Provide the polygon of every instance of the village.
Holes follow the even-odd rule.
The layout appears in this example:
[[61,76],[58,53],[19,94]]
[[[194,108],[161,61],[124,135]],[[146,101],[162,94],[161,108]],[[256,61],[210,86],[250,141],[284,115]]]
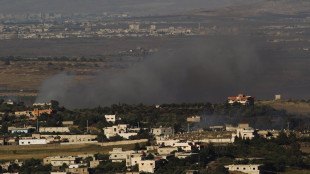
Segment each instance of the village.
[[[182,159],[191,159],[192,164],[199,163],[200,157],[199,152],[211,144],[215,146],[226,146],[232,144],[239,140],[251,140],[258,137],[270,140],[275,139],[283,132],[288,135],[295,132],[288,130],[261,130],[252,128],[249,123],[240,123],[235,126],[230,124],[220,125],[213,125],[203,129],[200,124],[204,118],[199,115],[189,115],[186,119],[186,125],[183,131],[176,132],[174,127],[161,126],[155,127],[150,127],[145,124],[142,126],[122,123],[122,118],[116,114],[104,115],[105,120],[110,126],[102,128],[106,142],[102,141],[98,135],[94,133],[87,119],[86,126],[86,130],[78,135],[75,130],[77,126],[73,121],[62,121],[62,126],[53,127],[41,126],[42,122],[38,118],[53,114],[52,103],[33,103],[33,110],[17,111],[8,115],[26,119],[37,124],[35,125],[13,126],[14,124],[7,127],[8,133],[14,136],[1,136],[0,143],[3,147],[28,147],[32,146],[36,147],[55,146],[72,146],[82,144],[91,144],[105,147],[108,144],[136,144],[135,149],[129,150],[124,150],[120,147],[114,148],[108,152],[108,160],[114,163],[120,163],[125,162],[127,173],[154,173],[173,158]],[[89,154],[82,152],[76,156],[47,156],[43,158],[43,165],[51,165],[51,173],[57,174],[66,173],[87,174],[93,169],[105,161],[101,159],[95,154]],[[252,174],[257,174],[261,173],[261,164],[257,163],[243,164],[237,164],[233,163],[224,167],[229,171],[235,171]],[[230,106],[238,103],[243,106],[253,106],[255,97],[240,94],[237,96],[229,97],[227,102]],[[9,171],[12,165],[23,166],[23,159],[15,159],[17,160],[5,162],[1,164],[2,170]],[[192,170],[188,169],[185,173],[190,174],[199,173],[199,170]],[[9,100],[4,104],[9,105],[14,105],[13,101]],[[298,137],[306,137],[310,134],[300,134],[299,132]],[[156,105],[154,109],[160,109],[161,105]],[[145,139],[141,134],[148,134]],[[2,116],[9,113],[2,112]],[[281,96],[275,96],[279,99]],[[250,158],[256,158],[255,156]]]

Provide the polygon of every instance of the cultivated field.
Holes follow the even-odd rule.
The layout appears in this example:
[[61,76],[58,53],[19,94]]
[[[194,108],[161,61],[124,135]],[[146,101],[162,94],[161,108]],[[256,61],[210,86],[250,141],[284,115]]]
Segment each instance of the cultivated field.
[[129,144],[131,145],[111,146],[106,146],[104,147],[96,145],[67,145],[63,146],[35,147],[27,147],[9,148],[5,148],[5,147],[0,149],[0,160],[4,160],[25,159],[31,159],[29,158],[41,159],[47,156],[56,156],[60,155],[64,156],[77,155],[82,153],[93,154],[100,153],[104,153],[106,154],[114,148],[122,147],[125,150],[130,150],[134,148],[134,144]]

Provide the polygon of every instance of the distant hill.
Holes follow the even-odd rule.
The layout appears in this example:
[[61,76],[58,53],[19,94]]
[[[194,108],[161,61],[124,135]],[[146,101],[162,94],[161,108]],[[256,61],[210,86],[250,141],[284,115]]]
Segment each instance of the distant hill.
[[195,10],[190,12],[187,12],[187,14],[203,15],[212,16],[238,16],[242,17],[251,16],[258,16],[271,14],[284,15],[299,15],[310,14],[310,1],[308,0],[259,0],[255,1],[248,1],[247,3],[243,1],[234,2],[231,6],[222,8],[215,9],[212,11],[204,9]]
[[0,0],[0,13],[9,13],[13,14],[18,13],[39,13],[41,12],[45,13],[49,12],[60,13],[100,13],[104,12],[123,13],[129,13],[135,15],[146,15],[167,14],[173,12],[181,11],[186,10],[198,8],[217,8],[226,7],[232,4],[233,0],[87,0],[89,1],[81,0]]

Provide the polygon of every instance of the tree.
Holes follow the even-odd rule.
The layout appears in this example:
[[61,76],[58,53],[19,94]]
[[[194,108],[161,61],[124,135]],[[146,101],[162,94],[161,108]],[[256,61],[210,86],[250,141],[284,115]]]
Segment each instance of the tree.
[[10,65],[10,59],[8,58],[7,57],[4,61],[4,65]]
[[51,100],[51,106],[52,108],[57,110],[58,108],[59,110],[59,102],[55,100]]

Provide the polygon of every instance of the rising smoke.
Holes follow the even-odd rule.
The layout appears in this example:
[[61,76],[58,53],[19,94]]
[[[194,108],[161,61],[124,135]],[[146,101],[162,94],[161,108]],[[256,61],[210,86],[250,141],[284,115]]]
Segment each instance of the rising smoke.
[[122,103],[132,104],[136,103],[153,104],[172,103],[218,101],[225,101],[227,96],[242,92],[247,93],[249,88],[256,82],[261,71],[261,62],[254,45],[253,45],[246,39],[241,39],[236,37],[224,38],[215,37],[206,39],[192,39],[180,44],[175,49],[162,49],[157,53],[146,58],[144,61],[137,63],[124,72],[105,71],[97,74],[92,80],[82,81],[73,84],[74,75],[63,72],[47,79],[43,81],[37,101],[42,101],[57,100],[63,105],[69,108],[77,108],[92,107],[100,105],[107,106],[111,104]]

